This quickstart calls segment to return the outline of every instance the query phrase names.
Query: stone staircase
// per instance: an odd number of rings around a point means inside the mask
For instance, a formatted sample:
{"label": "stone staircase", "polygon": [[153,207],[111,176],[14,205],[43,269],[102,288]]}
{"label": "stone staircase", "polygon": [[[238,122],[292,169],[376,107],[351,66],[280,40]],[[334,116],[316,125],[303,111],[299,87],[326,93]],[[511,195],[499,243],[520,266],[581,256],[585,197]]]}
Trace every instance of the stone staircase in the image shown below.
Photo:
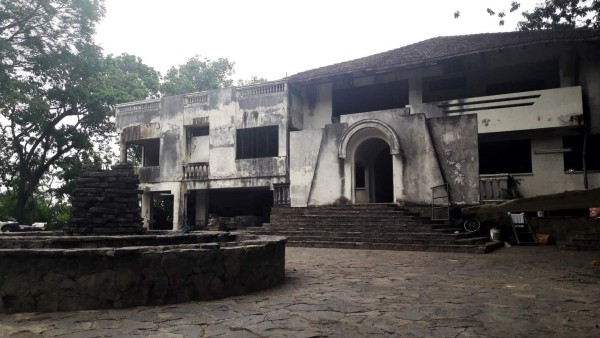
{"label": "stone staircase", "polygon": [[559,250],[568,251],[600,251],[600,219],[597,225],[592,226],[588,227],[585,231],[578,233],[569,239],[565,241],[558,241],[557,246]]}
{"label": "stone staircase", "polygon": [[486,253],[502,245],[502,243],[490,242],[488,238],[467,233],[461,228],[454,228],[447,222],[429,220],[394,204],[356,204],[350,205],[293,208],[289,207],[274,207],[271,212],[270,222],[258,228],[249,228],[245,231],[255,234],[267,234],[284,236],[288,238],[287,246],[347,248],[376,249],[418,251],[433,251],[479,253]]}

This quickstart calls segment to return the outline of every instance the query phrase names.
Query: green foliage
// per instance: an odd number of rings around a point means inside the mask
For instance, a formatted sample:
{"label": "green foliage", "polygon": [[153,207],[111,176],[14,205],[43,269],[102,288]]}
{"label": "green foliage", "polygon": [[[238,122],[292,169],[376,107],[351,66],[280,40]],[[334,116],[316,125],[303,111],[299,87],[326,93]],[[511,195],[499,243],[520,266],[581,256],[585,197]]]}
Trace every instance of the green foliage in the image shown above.
{"label": "green foliage", "polygon": [[239,79],[237,82],[237,85],[240,86],[246,86],[251,85],[265,83],[269,81],[265,78],[259,77],[255,75],[253,75],[250,79],[246,80]]}
{"label": "green foliage", "polygon": [[124,53],[118,56],[109,55],[104,59],[107,75],[110,79],[110,84],[109,88],[111,91],[110,96],[114,98],[117,103],[121,103],[159,97],[160,81],[160,74],[154,69],[144,64],[140,58],[129,54]]}
{"label": "green foliage", "polygon": [[[548,29],[594,28],[596,29],[600,28],[600,0],[547,0],[537,4],[531,12],[527,11],[521,13],[524,19],[517,24],[517,29],[522,31]],[[497,12],[491,8],[487,8],[487,13],[491,16],[497,16],[499,25],[504,25],[504,19],[507,14],[505,10]],[[509,13],[513,13],[520,9],[521,5],[520,1],[511,1],[509,9]],[[460,18],[460,11],[456,11],[453,17]]]}
{"label": "green foliage", "polygon": [[[127,54],[104,57],[92,40],[95,25],[104,13],[103,0],[0,0],[0,119],[0,180],[15,199],[13,216],[21,221],[30,217],[32,210],[44,210],[37,197],[40,184],[49,178],[54,184],[46,185],[46,192],[54,194],[61,200],[73,187],[72,180],[78,176],[82,163],[110,163],[113,157],[110,145],[114,143],[114,104],[158,96],[159,74],[153,69],[143,64],[140,58]],[[55,178],[64,181],[65,185],[57,189]]]}
{"label": "green foliage", "polygon": [[161,86],[161,93],[168,95],[175,95],[214,89],[227,87],[232,85],[232,80],[228,78],[234,73],[234,63],[225,58],[219,58],[215,62],[197,55],[188,60],[185,64],[170,68],[164,77],[164,82]]}
{"label": "green foliage", "polygon": [[518,29],[525,31],[529,30],[577,28],[583,27],[592,28],[600,28],[600,0],[595,0],[591,1],[585,0],[547,0],[543,3],[537,5],[532,12],[522,12],[525,20],[518,22]]}

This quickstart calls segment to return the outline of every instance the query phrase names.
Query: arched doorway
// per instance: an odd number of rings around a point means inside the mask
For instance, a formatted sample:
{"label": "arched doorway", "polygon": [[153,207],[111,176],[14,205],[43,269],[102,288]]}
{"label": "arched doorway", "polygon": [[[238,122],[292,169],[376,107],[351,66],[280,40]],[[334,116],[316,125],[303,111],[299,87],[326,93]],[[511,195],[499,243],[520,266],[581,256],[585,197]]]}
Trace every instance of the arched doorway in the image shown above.
{"label": "arched doorway", "polygon": [[369,138],[360,143],[356,149],[354,156],[354,175],[355,201],[358,203],[380,203],[393,202],[394,198],[393,179],[393,168],[392,157],[389,144],[385,141],[379,138]]}
{"label": "arched doorway", "polygon": [[403,171],[402,154],[399,139],[395,131],[387,123],[374,119],[365,119],[352,124],[343,134],[338,149],[338,157],[344,161],[344,177],[349,178],[344,181],[344,195],[351,199],[353,203],[374,203],[397,202],[402,201],[404,192],[402,179]]}

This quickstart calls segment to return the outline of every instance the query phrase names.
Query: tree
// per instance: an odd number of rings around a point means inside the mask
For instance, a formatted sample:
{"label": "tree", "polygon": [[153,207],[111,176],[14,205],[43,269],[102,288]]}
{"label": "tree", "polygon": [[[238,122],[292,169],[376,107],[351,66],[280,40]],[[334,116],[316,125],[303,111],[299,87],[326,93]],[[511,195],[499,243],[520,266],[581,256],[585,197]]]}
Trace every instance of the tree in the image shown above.
{"label": "tree", "polygon": [[237,86],[246,86],[251,85],[265,83],[269,81],[265,78],[259,77],[255,75],[252,75],[250,79],[246,80],[239,79],[237,82]]}
{"label": "tree", "polygon": [[97,75],[100,50],[92,44],[94,25],[104,13],[103,1],[97,0],[1,0],[0,5],[0,92],[0,155],[3,165],[0,169],[0,177],[4,185],[16,191],[15,215],[20,221],[25,217],[27,204],[32,201],[32,197],[41,179],[60,158],[69,153],[91,147],[89,133],[102,133],[111,128],[106,104],[99,99],[97,87],[101,80]]}
{"label": "tree", "polygon": [[532,12],[527,11],[522,13],[525,20],[518,22],[518,29],[525,31],[529,30],[552,29],[577,28],[583,27],[592,28],[600,28],[600,0],[586,1],[588,0],[546,0],[544,3],[536,5]]}
{"label": "tree", "polygon": [[175,95],[227,87],[232,85],[233,81],[228,77],[234,74],[234,63],[225,58],[220,58],[214,61],[196,55],[183,64],[177,67],[171,67],[167,72],[164,78],[164,82],[161,86],[161,93],[168,95]]}
{"label": "tree", "polygon": [[153,68],[143,63],[142,59],[134,55],[124,53],[118,56],[109,55],[104,59],[107,75],[110,79],[111,88],[113,89],[113,95],[117,103],[131,102],[131,101],[154,98],[160,97],[160,73]]}
{"label": "tree", "polygon": [[[524,20],[518,22],[517,29],[522,31],[548,29],[583,28],[600,28],[600,0],[546,0],[542,3],[538,3],[531,12],[527,11],[521,13],[524,18]],[[507,14],[505,9],[498,12],[488,7],[486,12],[491,16],[497,16],[499,21],[499,25],[504,25],[504,19]],[[518,1],[512,1],[510,4],[509,13],[513,13],[519,9],[522,4]],[[454,15],[455,19],[460,17],[460,11],[455,11]]]}
{"label": "tree", "polygon": [[[68,181],[76,176],[82,163],[102,163],[102,147],[109,147],[114,133],[113,115],[115,103],[144,99],[158,95],[159,74],[151,68],[143,64],[139,58],[129,55],[103,57],[100,48],[94,45],[92,39],[95,24],[104,13],[103,2],[99,0],[0,0],[0,128],[0,180],[14,198],[14,215],[20,221],[26,220],[30,210],[36,208],[36,194],[41,193],[40,184],[48,174]],[[69,190],[68,186],[56,190],[63,194]],[[110,151],[104,151],[104,155],[110,156]],[[45,190],[55,190],[52,185]]]}

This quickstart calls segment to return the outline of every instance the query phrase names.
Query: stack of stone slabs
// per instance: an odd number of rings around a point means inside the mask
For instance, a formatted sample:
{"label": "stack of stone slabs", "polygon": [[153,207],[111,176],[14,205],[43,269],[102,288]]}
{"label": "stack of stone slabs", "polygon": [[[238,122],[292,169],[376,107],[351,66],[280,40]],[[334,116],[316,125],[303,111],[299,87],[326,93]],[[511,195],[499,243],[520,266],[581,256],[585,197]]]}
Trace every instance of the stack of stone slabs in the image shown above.
{"label": "stack of stone slabs", "polygon": [[72,208],[68,224],[64,231],[69,234],[82,235],[138,234],[144,232],[140,210],[138,195],[142,193],[138,188],[140,182],[138,176],[134,173],[132,164],[119,164],[114,166],[112,170],[104,170],[97,168],[85,168],[77,182],[77,186],[71,197]]}

